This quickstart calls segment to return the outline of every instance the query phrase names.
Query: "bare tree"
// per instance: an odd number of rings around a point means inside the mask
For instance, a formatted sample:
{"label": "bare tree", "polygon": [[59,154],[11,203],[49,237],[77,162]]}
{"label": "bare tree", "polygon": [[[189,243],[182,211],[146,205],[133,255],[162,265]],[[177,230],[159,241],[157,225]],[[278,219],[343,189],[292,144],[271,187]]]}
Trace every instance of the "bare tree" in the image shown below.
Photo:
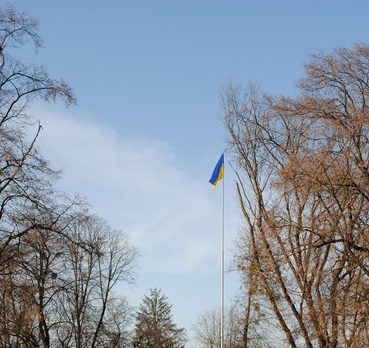
{"label": "bare tree", "polygon": [[[132,310],[126,301],[114,291],[118,285],[127,284],[133,284],[133,274],[137,252],[125,235],[113,230],[101,219],[91,216],[83,223],[79,222],[70,226],[73,239],[65,244],[67,248],[63,263],[64,272],[62,276],[65,292],[59,293],[60,297],[57,310],[60,324],[57,329],[57,344],[61,346],[67,342],[77,348],[108,346],[109,347],[125,347],[120,345],[123,342],[127,343],[130,337],[127,328],[129,324],[128,320],[132,318]],[[123,310],[120,320],[116,316]],[[112,307],[118,303],[123,307]]]}
{"label": "bare tree", "polygon": [[[0,259],[11,257],[11,250],[4,251],[10,244],[35,227],[43,226],[45,222],[39,219],[46,211],[54,208],[52,203],[54,199],[52,187],[54,181],[58,176],[58,172],[51,169],[46,161],[39,153],[35,145],[41,126],[34,127],[34,122],[27,112],[29,104],[38,98],[50,101],[60,98],[68,105],[75,102],[75,98],[70,87],[63,80],[59,81],[51,79],[43,67],[27,66],[11,55],[14,50],[30,41],[37,49],[41,44],[41,40],[37,32],[37,22],[25,14],[18,12],[11,8],[0,9],[0,55],[1,59],[0,72],[0,196],[0,239]],[[28,135],[33,130],[35,134],[29,142]],[[2,268],[8,264],[2,262]]]}
{"label": "bare tree", "polygon": [[0,328],[3,334],[0,340],[0,346],[14,345],[18,342],[27,342],[33,347],[64,347],[70,345],[77,347],[127,347],[131,340],[130,326],[133,320],[133,311],[125,299],[114,291],[124,284],[132,283],[136,252],[125,236],[112,230],[103,220],[87,214],[86,209],[78,213],[61,234],[46,230],[33,230],[23,236],[18,245],[18,257],[1,286],[2,292],[0,293],[2,318]]}
{"label": "bare tree", "polygon": [[194,329],[196,342],[200,348],[216,348],[220,347],[220,314],[218,309],[211,309],[199,314],[197,321],[194,326]]}
{"label": "bare tree", "polygon": [[38,307],[24,294],[28,291],[29,279],[25,278],[20,282],[22,271],[19,266],[24,255],[21,244],[27,234],[34,234],[36,230],[55,230],[59,219],[65,212],[64,207],[60,210],[62,200],[54,194],[53,184],[59,173],[51,168],[38,151],[35,144],[41,128],[29,115],[28,110],[30,103],[37,99],[52,101],[60,98],[68,105],[76,102],[71,88],[63,81],[51,79],[43,67],[28,66],[24,64],[13,55],[16,50],[29,43],[33,44],[36,49],[41,47],[42,41],[37,31],[37,22],[26,14],[18,12],[12,7],[0,8],[0,285],[0,299],[2,316],[0,323],[1,338],[0,346],[37,346],[36,337],[31,329],[38,314]]}
{"label": "bare tree", "polygon": [[37,149],[37,140],[42,128],[30,114],[29,105],[38,98],[47,102],[61,99],[67,106],[76,102],[72,89],[64,81],[50,78],[45,68],[27,65],[14,56],[18,49],[30,43],[37,49],[42,46],[42,40],[38,33],[37,21],[26,14],[18,11],[11,7],[0,8],[0,314],[0,347],[101,347],[125,347],[130,339],[127,327],[132,310],[122,296],[116,296],[113,291],[121,284],[131,283],[136,252],[125,236],[113,230],[103,221],[90,213],[85,202],[62,194],[55,190],[55,180],[60,177],[60,172],[52,169]]}
{"label": "bare tree", "polygon": [[238,253],[240,269],[247,275],[255,292],[255,299],[266,299],[286,343],[291,347],[356,347],[368,345],[367,305],[368,281],[368,166],[369,144],[368,140],[369,46],[357,45],[352,49],[337,49],[332,54],[312,56],[310,62],[305,65],[306,77],[300,81],[301,95],[295,98],[263,96],[254,86],[245,89],[240,86],[231,85],[224,89],[222,96],[225,113],[225,123],[229,133],[229,148],[234,157],[238,197],[246,224],[245,233]]}
{"label": "bare tree", "polygon": [[[269,341],[273,341],[273,335],[267,334],[261,330],[261,327],[271,329],[270,319],[264,320],[262,312],[255,301],[252,304],[253,308],[248,308],[248,303],[243,296],[235,299],[226,311],[224,321],[224,348],[263,348],[274,347]],[[213,308],[204,312],[199,315],[196,323],[193,328],[197,345],[201,348],[220,348],[220,309]],[[246,340],[245,336],[245,325],[248,324],[248,335]],[[252,317],[246,314],[247,310],[255,312]]]}

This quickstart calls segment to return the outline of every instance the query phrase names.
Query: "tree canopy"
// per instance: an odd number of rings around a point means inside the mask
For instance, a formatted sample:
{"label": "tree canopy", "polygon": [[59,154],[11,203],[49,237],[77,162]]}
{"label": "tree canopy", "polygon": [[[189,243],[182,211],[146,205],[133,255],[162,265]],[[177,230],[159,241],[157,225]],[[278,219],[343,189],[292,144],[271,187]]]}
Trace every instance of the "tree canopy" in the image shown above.
{"label": "tree canopy", "polygon": [[[237,178],[237,193],[245,225],[238,241],[238,267],[249,295],[248,306],[265,312],[270,324],[284,336],[267,334],[274,343],[294,347],[363,347],[369,344],[367,293],[369,289],[368,267],[369,261],[368,217],[369,203],[368,181],[369,177],[369,45],[357,44],[352,49],[338,48],[331,53],[312,55],[305,65],[305,76],[298,83],[301,93],[295,97],[264,95],[257,86],[228,85],[223,90],[224,121],[228,132],[228,147]],[[245,346],[247,346],[247,330],[252,319],[249,315],[245,322]]]}
{"label": "tree canopy", "polygon": [[123,296],[112,295],[117,283],[132,283],[136,251],[124,234],[114,230],[102,219],[91,213],[88,203],[75,197],[70,197],[56,189],[55,184],[61,173],[53,169],[37,148],[37,140],[42,127],[31,115],[29,108],[35,100],[50,102],[60,99],[67,105],[76,104],[76,98],[70,86],[64,81],[51,78],[44,67],[25,64],[17,55],[17,50],[28,44],[41,48],[42,40],[38,33],[37,20],[10,7],[0,8],[0,314],[0,347],[92,347],[126,347],[131,341],[127,328],[131,321],[132,310]]}

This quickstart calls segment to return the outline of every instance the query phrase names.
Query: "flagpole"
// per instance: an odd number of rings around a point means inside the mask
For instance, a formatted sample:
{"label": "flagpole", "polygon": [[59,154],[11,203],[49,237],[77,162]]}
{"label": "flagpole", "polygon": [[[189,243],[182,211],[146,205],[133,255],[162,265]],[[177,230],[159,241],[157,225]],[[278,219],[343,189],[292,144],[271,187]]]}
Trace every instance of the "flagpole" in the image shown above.
{"label": "flagpole", "polygon": [[225,215],[224,211],[225,203],[224,205],[225,195],[224,164],[224,152],[219,159],[214,169],[211,177],[209,181],[213,186],[214,190],[219,180],[223,180],[222,191],[222,213],[221,221],[222,219],[221,226],[221,300],[220,323],[220,348],[224,348],[224,219],[224,215]]}
{"label": "flagpole", "polygon": [[223,174],[222,191],[222,207],[221,238],[221,319],[221,342],[220,347],[223,348],[224,346],[224,316],[225,318],[224,311],[224,257],[224,236],[225,204],[224,205],[225,197],[225,174]]}

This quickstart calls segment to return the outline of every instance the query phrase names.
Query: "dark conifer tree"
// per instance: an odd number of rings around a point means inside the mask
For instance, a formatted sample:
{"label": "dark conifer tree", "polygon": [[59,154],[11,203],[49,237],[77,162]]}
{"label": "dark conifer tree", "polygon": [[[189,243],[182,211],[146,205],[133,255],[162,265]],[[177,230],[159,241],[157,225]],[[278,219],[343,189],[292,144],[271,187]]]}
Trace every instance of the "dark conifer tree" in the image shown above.
{"label": "dark conifer tree", "polygon": [[150,295],[144,297],[137,313],[134,339],[133,346],[139,348],[179,348],[184,347],[186,340],[185,332],[183,328],[178,328],[176,324],[173,323],[171,311],[172,305],[169,304],[166,296],[161,294],[161,290],[154,288],[156,289],[150,289]]}

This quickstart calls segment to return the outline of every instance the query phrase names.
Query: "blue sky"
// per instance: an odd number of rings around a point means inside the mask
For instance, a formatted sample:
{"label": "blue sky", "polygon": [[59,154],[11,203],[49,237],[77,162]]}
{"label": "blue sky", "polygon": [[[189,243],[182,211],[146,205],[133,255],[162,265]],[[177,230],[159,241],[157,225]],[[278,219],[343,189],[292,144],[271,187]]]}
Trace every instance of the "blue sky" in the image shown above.
{"label": "blue sky", "polygon": [[[150,288],[160,287],[173,305],[173,316],[178,325],[190,330],[200,312],[220,305],[220,235],[221,189],[213,191],[208,181],[213,168],[225,146],[225,132],[221,120],[222,112],[218,96],[222,86],[231,81],[243,83],[256,82],[267,92],[292,95],[296,93],[295,84],[303,74],[303,63],[310,54],[321,51],[328,52],[335,47],[350,47],[357,42],[368,43],[369,27],[367,18],[369,1],[318,0],[300,1],[235,0],[139,1],[13,0],[12,4],[38,19],[45,46],[36,56],[26,56],[36,63],[46,65],[51,75],[56,78],[63,77],[74,89],[78,99],[78,106],[66,109],[60,104],[51,105],[39,104],[34,106],[35,117],[41,120],[44,128],[40,141],[41,148],[54,167],[65,169],[59,187],[70,193],[81,193],[92,203],[94,211],[111,225],[129,236],[140,252],[135,288],[123,288],[133,305],[137,305]],[[241,226],[235,198],[233,181],[229,174],[226,178],[226,264],[232,260],[233,245]],[[226,274],[226,299],[230,299],[239,288],[236,275]]]}

